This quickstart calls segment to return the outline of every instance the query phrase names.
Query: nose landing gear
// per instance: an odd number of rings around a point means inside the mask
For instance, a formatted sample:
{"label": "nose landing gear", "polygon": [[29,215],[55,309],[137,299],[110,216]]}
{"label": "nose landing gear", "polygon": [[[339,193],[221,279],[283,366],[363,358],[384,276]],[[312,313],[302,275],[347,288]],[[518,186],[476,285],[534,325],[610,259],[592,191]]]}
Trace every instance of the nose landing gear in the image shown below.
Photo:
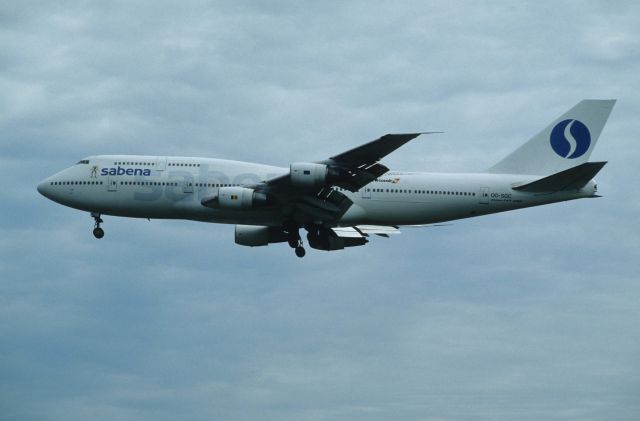
{"label": "nose landing gear", "polygon": [[300,246],[295,247],[295,253],[297,257],[301,258],[305,256],[306,252],[304,248],[302,245],[298,245]]}
{"label": "nose landing gear", "polygon": [[94,228],[93,230],[93,234],[95,238],[100,239],[104,237],[104,231],[100,226],[100,225],[103,221],[100,217],[100,213],[91,213],[91,216],[94,218],[95,222]]}
{"label": "nose landing gear", "polygon": [[93,236],[94,234],[95,238],[99,239],[103,238],[104,234],[104,230],[102,228],[98,227],[95,227],[93,231]]}

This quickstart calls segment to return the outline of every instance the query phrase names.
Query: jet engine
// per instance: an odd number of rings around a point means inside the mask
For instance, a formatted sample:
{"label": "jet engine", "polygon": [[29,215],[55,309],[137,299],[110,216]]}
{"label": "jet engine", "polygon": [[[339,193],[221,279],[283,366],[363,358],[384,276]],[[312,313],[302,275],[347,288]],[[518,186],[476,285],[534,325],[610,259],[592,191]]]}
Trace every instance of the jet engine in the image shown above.
{"label": "jet engine", "polygon": [[254,189],[236,186],[231,186],[229,187],[223,187],[219,188],[217,199],[217,204],[219,208],[228,209],[248,209],[268,204],[267,203],[267,195],[264,193],[255,191]]}
{"label": "jet engine", "polygon": [[291,182],[294,186],[301,187],[316,188],[343,179],[349,175],[345,170],[337,166],[329,166],[324,164],[314,163],[292,163],[290,166],[290,174]]}
{"label": "jet engine", "polygon": [[294,186],[301,187],[319,187],[325,184],[328,173],[328,169],[327,165],[314,163],[292,163],[290,166],[290,172],[291,182]]}

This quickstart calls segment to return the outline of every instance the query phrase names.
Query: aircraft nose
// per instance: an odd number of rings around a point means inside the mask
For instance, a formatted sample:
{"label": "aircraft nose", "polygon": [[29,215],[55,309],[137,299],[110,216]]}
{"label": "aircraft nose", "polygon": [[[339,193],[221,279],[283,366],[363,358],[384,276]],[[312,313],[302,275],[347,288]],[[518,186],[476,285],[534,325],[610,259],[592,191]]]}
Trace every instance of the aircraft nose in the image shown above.
{"label": "aircraft nose", "polygon": [[39,193],[46,197],[49,197],[49,191],[48,186],[49,188],[49,183],[47,180],[43,180],[37,185],[37,189]]}

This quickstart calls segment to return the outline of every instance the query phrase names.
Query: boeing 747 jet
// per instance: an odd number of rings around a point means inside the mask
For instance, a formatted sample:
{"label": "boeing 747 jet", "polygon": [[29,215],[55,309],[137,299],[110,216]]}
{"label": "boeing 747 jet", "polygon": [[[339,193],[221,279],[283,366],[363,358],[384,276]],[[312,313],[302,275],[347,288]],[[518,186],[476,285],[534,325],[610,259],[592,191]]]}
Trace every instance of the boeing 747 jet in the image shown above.
{"label": "boeing 747 jet", "polygon": [[439,173],[392,171],[379,161],[384,157],[423,133],[391,134],[321,161],[292,163],[286,168],[245,162],[195,157],[112,155],[89,156],[42,181],[36,188],[42,195],[60,204],[90,213],[95,221],[93,235],[99,239],[104,236],[103,215],[156,219],[184,219],[235,225],[235,243],[246,246],[265,246],[272,243],[286,242],[299,258],[305,255],[301,230],[306,231],[306,240],[311,248],[330,251],[367,244],[371,235],[386,237],[399,233],[402,226],[426,225],[576,199],[597,197],[597,185],[592,179],[607,162],[587,162],[614,105],[616,100],[583,100],[494,166],[482,172],[456,173]]}

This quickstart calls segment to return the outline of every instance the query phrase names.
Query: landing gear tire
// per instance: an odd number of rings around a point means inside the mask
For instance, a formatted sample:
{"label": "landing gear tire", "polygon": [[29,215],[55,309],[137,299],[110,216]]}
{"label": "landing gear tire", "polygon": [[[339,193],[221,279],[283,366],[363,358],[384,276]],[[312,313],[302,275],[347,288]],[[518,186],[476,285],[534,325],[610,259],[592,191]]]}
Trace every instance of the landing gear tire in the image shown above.
{"label": "landing gear tire", "polygon": [[104,237],[104,231],[100,226],[100,224],[104,221],[100,218],[100,214],[96,213],[91,213],[91,216],[95,221],[94,227],[93,234],[95,238],[100,239]]}
{"label": "landing gear tire", "polygon": [[289,223],[284,225],[284,230],[288,235],[287,241],[289,246],[294,249],[297,257],[301,258],[305,256],[306,252],[303,246],[303,243],[301,239],[299,234],[299,230],[298,226],[293,223]]}

